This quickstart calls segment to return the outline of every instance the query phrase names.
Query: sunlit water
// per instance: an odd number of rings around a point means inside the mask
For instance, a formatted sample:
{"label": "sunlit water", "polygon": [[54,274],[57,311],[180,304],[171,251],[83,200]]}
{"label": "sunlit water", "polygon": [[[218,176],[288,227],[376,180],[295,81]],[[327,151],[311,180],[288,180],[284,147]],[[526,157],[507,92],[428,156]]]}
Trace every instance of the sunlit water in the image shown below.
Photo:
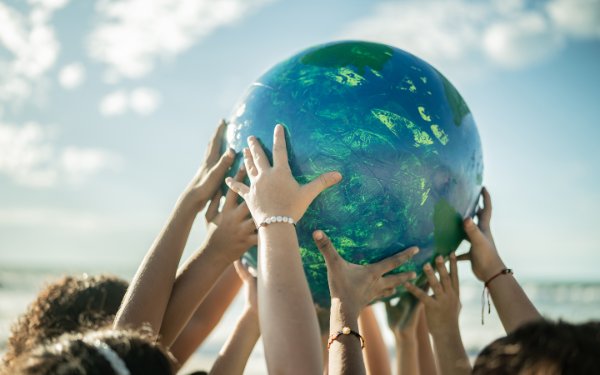
{"label": "sunlit water", "polygon": [[[560,318],[572,322],[581,322],[592,319],[600,319],[600,282],[570,282],[528,281],[523,283],[524,288],[542,314],[549,318],[556,319]],[[0,351],[4,351],[11,322],[22,313],[44,283],[66,273],[100,273],[92,267],[76,269],[4,267],[0,266]],[[494,339],[503,335],[503,329],[493,308],[490,316],[486,311],[485,325],[481,326],[481,299],[482,285],[473,279],[465,278],[461,283],[461,298],[463,306],[460,321],[463,340],[468,353],[473,358],[487,344]],[[243,306],[243,296],[238,296],[229,309],[220,324],[187,364],[182,373],[200,369],[208,370],[230,332]],[[246,374],[266,374],[262,344],[258,342],[248,364]],[[385,314],[381,305],[376,305],[375,309],[383,331],[390,355],[393,356],[393,339],[385,324]],[[127,268],[116,269],[111,272],[128,279],[135,270]]]}

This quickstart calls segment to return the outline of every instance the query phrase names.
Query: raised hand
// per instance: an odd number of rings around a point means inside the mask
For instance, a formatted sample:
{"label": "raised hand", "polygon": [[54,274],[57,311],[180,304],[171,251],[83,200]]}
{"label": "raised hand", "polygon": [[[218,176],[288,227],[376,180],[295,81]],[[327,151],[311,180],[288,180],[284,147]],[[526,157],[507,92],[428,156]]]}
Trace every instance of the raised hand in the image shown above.
{"label": "raised hand", "polygon": [[318,230],[313,233],[313,237],[326,262],[329,286],[332,300],[339,299],[357,316],[361,309],[376,299],[392,295],[397,287],[417,276],[414,272],[385,275],[406,262],[418,252],[418,248],[413,247],[385,259],[379,262],[367,265],[358,265],[345,261],[338,253],[325,233]]}
{"label": "raised hand", "polygon": [[221,155],[222,141],[227,123],[222,119],[220,123],[208,145],[203,162],[197,172],[188,185],[180,199],[191,205],[197,213],[201,211],[209,200],[214,196],[222,182],[227,172],[233,163],[235,155],[235,153],[232,149],[228,149],[225,153]]}
{"label": "raised hand", "polygon": [[[234,191],[229,190],[226,195],[222,209],[219,211],[221,193],[219,190],[213,198],[205,214],[207,224],[206,251],[217,251],[221,256],[226,257],[226,262],[232,262],[239,257],[251,247],[257,244],[256,226],[250,215],[249,211],[245,202],[238,202],[238,196]],[[242,182],[246,174],[244,168],[240,168],[236,174],[234,181]]]}
{"label": "raised hand", "polygon": [[246,305],[245,309],[250,313],[254,314],[254,316],[258,317],[257,287],[257,280],[256,276],[251,273],[247,266],[243,265],[240,260],[235,260],[234,265],[235,269],[238,275],[245,285],[246,287]]}
{"label": "raised hand", "polygon": [[252,136],[248,138],[249,148],[243,149],[244,162],[250,181],[250,187],[244,184],[227,177],[226,182],[230,188],[244,198],[257,225],[263,222],[266,218],[274,215],[291,217],[295,221],[299,221],[310,204],[323,190],[341,181],[341,175],[337,172],[326,173],[305,185],[300,185],[293,177],[289,166],[283,125],[277,125],[274,131],[273,154],[273,164],[272,167],[264,151],[256,138]]}
{"label": "raised hand", "polygon": [[459,283],[457,271],[457,258],[453,252],[450,256],[450,274],[446,268],[442,257],[438,256],[435,261],[437,270],[439,274],[439,280],[435,277],[432,265],[426,264],[423,268],[433,295],[429,296],[426,292],[409,283],[404,284],[405,288],[417,298],[424,305],[426,321],[433,338],[441,374],[470,374],[471,368],[461,338],[458,321],[461,306],[459,294]]}
{"label": "raised hand", "polygon": [[464,228],[469,240],[471,247],[469,253],[459,256],[457,260],[470,260],[473,272],[480,281],[485,282],[498,272],[506,268],[496,248],[491,231],[490,226],[492,211],[492,204],[490,195],[485,186],[482,190],[482,194],[484,206],[477,211],[478,222],[477,226],[471,218],[467,218],[464,222]]}
{"label": "raised hand", "polygon": [[429,296],[426,292],[409,283],[405,284],[406,289],[416,297],[424,306],[428,325],[432,335],[445,333],[449,329],[453,328],[458,325],[458,317],[460,312],[461,306],[459,294],[459,283],[457,269],[457,258],[453,252],[450,256],[450,274],[446,269],[443,258],[439,255],[436,259],[436,267],[440,277],[439,281],[435,276],[432,266],[427,263],[423,268],[429,284],[433,292],[433,296]]}

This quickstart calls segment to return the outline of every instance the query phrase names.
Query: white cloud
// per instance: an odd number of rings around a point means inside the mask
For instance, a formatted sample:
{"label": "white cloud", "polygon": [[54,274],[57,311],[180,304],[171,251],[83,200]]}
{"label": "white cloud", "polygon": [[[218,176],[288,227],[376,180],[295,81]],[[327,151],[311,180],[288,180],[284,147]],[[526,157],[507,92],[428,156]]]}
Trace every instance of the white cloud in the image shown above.
{"label": "white cloud", "polygon": [[151,88],[143,87],[139,87],[134,89],[129,93],[123,90],[117,90],[108,94],[101,100],[99,108],[101,114],[108,117],[111,116],[121,115],[125,113],[130,109],[135,112],[141,115],[148,115],[154,112],[160,104],[161,98],[160,92]]}
{"label": "white cloud", "polygon": [[117,80],[121,77],[136,78],[144,76],[153,69],[157,61],[172,58],[183,52],[218,28],[232,23],[271,0],[156,0],[152,1],[140,0],[100,0],[96,7],[99,19],[88,40],[88,46],[91,57],[106,64],[108,68],[107,76],[111,82]]}
{"label": "white cloud", "polygon": [[554,30],[548,20],[538,13],[530,12],[518,16],[510,20],[505,20],[494,23],[487,28],[483,36],[483,48],[489,58],[499,65],[510,68],[517,68],[529,65],[553,55],[564,45],[564,38]]}
{"label": "white cloud", "polygon": [[64,88],[69,90],[74,89],[80,86],[83,82],[85,78],[85,69],[82,63],[72,63],[65,66],[60,70],[58,78],[60,85]]}
{"label": "white cloud", "polygon": [[600,0],[547,0],[536,2],[517,0],[476,1],[472,0],[409,0],[404,2],[389,1],[377,4],[372,13],[350,24],[339,36],[345,39],[365,39],[391,44],[413,53],[445,71],[460,75],[465,73],[471,75],[479,69],[486,69],[483,64],[489,67],[520,68],[548,58],[561,49],[572,38],[600,38]]}
{"label": "white cloud", "polygon": [[548,3],[547,10],[553,21],[560,29],[571,36],[585,38],[600,38],[600,2],[596,0],[555,0]]}
{"label": "white cloud", "polygon": [[151,89],[142,87],[133,90],[130,96],[130,103],[131,109],[139,114],[144,115],[148,115],[154,112],[158,107],[160,103],[160,95],[158,91]]}
{"label": "white cloud", "polygon": [[29,0],[30,8],[28,13],[21,12],[0,2],[0,45],[8,53],[0,55],[0,103],[19,103],[29,99],[38,90],[45,75],[55,64],[60,50],[60,45],[56,37],[54,29],[50,23],[53,12],[65,5],[69,1],[63,0]]}
{"label": "white cloud", "polygon": [[101,100],[99,108],[101,114],[105,116],[113,116],[122,114],[126,112],[128,105],[128,98],[126,92],[122,90],[118,90],[108,94]]}
{"label": "white cloud", "polygon": [[101,170],[118,166],[119,158],[108,150],[67,147],[61,150],[57,149],[52,142],[57,137],[53,128],[30,122],[22,126],[0,123],[0,172],[19,185],[42,188],[55,186],[63,180],[72,185],[81,183]]}

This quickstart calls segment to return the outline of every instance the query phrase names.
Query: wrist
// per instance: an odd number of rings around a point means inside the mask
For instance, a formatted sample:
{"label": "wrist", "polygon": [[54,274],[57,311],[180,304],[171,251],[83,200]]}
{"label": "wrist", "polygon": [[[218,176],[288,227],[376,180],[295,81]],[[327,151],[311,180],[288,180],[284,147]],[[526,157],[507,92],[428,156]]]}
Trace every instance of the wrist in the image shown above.
{"label": "wrist", "polygon": [[456,322],[451,323],[441,327],[430,326],[430,332],[432,336],[436,341],[441,342],[453,342],[457,337],[459,338],[461,337],[460,330],[458,323],[458,319],[456,319]]}
{"label": "wrist", "polygon": [[503,261],[498,257],[494,261],[490,262],[488,266],[482,271],[481,276],[481,281],[485,283],[486,282],[499,272],[506,268],[506,267]]}
{"label": "wrist", "polygon": [[336,331],[341,330],[344,326],[348,326],[352,329],[358,329],[358,318],[361,310],[352,304],[332,295],[330,315],[330,331]]}

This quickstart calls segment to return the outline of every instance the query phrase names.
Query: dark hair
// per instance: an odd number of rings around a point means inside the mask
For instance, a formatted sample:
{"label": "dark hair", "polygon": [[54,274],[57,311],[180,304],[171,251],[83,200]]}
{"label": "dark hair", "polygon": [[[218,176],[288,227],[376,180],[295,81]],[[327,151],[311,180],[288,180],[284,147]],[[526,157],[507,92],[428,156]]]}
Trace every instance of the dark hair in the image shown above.
{"label": "dark hair", "polygon": [[7,370],[10,374],[29,375],[48,375],[52,374],[77,375],[117,375],[113,366],[94,342],[96,340],[108,346],[124,363],[131,375],[141,374],[148,375],[172,375],[171,364],[167,353],[158,345],[149,329],[135,330],[124,330],[105,329],[83,333],[68,333],[35,348],[16,359]]}
{"label": "dark hair", "polygon": [[22,353],[46,341],[57,337],[66,332],[74,332],[101,327],[112,322],[128,286],[127,282],[114,276],[109,275],[89,276],[85,274],[81,276],[66,276],[46,286],[29,306],[25,314],[21,315],[12,326],[4,361],[7,365]]}
{"label": "dark hair", "polygon": [[594,321],[576,325],[562,321],[554,322],[546,320],[541,320],[524,325],[507,336],[496,340],[483,349],[476,360],[472,374],[488,374],[492,375],[517,374],[525,370],[533,371],[537,370],[547,374],[589,374],[596,373],[600,367],[600,321]]}

